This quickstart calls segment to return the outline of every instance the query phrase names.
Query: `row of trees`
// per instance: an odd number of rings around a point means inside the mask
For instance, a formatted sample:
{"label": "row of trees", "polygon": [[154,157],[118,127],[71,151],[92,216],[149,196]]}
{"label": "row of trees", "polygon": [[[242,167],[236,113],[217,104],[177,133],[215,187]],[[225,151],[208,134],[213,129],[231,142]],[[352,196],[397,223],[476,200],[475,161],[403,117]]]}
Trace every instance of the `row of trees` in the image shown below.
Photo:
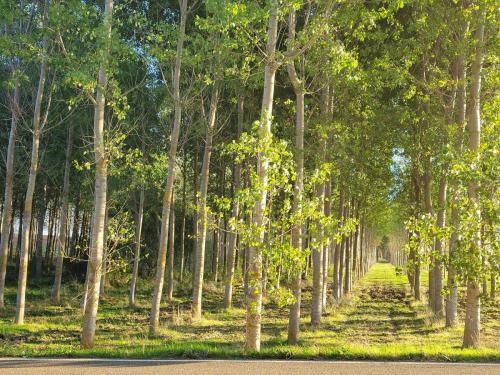
{"label": "row of trees", "polygon": [[[498,197],[495,191],[498,180],[496,149],[498,142],[498,74],[492,72],[496,69],[497,51],[494,46],[498,43],[497,36],[487,31],[494,28],[495,21],[488,2],[459,2],[450,8],[443,8],[446,22],[431,13],[426,23],[429,27],[415,32],[424,34],[428,41],[422,48],[410,77],[414,83],[415,93],[412,114],[416,120],[412,125],[413,148],[407,159],[407,189],[405,202],[408,206],[406,227],[407,231],[408,275],[415,298],[421,299],[420,277],[422,267],[427,268],[429,281],[428,306],[438,319],[445,318],[447,328],[457,324],[458,294],[459,287],[464,285],[467,290],[463,347],[478,347],[480,343],[480,302],[482,298],[488,299],[487,281],[491,281],[491,295],[494,300],[499,261],[498,236]],[[481,282],[485,286],[481,293]]]}
{"label": "row of trees", "polygon": [[[446,327],[457,325],[459,287],[466,286],[466,305],[464,347],[478,347],[480,343],[480,299],[488,297],[487,281],[491,282],[490,295],[494,301],[499,257],[497,232],[498,198],[495,192],[498,176],[495,147],[498,142],[498,75],[492,72],[496,69],[497,52],[494,46],[498,41],[493,33],[487,32],[494,29],[495,18],[490,12],[490,3],[458,2],[451,7],[447,4],[425,19],[426,28],[417,27],[414,32],[427,42],[421,46],[413,67],[406,76],[412,83],[414,107],[405,109],[405,116],[412,116],[410,136],[412,145],[404,160],[405,166],[397,173],[407,181],[401,192],[399,204],[405,211],[406,231],[399,230],[389,237],[385,248],[394,264],[407,267],[409,280],[415,299],[421,299],[421,271],[428,268],[429,287],[427,300],[430,309],[438,319],[445,318]],[[415,11],[415,17],[422,17],[423,8]],[[400,245],[405,236],[407,244],[402,250]],[[483,292],[479,291],[482,282]]]}
{"label": "row of trees", "polygon": [[[224,307],[231,308],[234,284],[243,281],[247,314],[246,348],[259,351],[264,293],[290,309],[288,339],[291,344],[299,342],[302,288],[310,273],[312,281],[311,326],[318,327],[326,304],[339,301],[376,260],[376,248],[384,234],[401,232],[401,222],[408,217],[408,256],[397,257],[408,269],[415,296],[419,299],[420,269],[430,259],[430,304],[439,317],[445,267],[456,313],[456,287],[467,282],[468,300],[464,346],[479,346],[479,280],[493,274],[498,254],[496,236],[495,147],[498,110],[496,59],[493,2],[471,2],[387,1],[356,3],[329,1],[243,1],[207,0],[202,2],[66,1],[2,1],[1,64],[3,131],[1,137],[5,158],[0,255],[0,305],[3,309],[7,271],[18,280],[16,323],[23,324],[28,271],[32,263],[37,280],[44,274],[53,276],[53,303],[60,303],[63,275],[80,275],[84,281],[82,347],[93,346],[99,302],[111,277],[119,281],[119,269],[129,275],[129,303],[133,307],[140,275],[153,285],[149,329],[151,335],[159,334],[161,301],[173,299],[176,285],[192,280],[192,319],[202,318],[204,280],[209,275],[224,288]],[[487,122],[484,141],[479,145],[482,113]],[[447,225],[443,217],[450,209],[453,225]],[[465,115],[467,92],[473,109]],[[486,89],[481,89],[480,75],[486,75]],[[440,178],[439,189],[433,188],[432,179]],[[434,195],[439,199],[435,209],[431,208]],[[451,258],[443,248],[449,242]]]}

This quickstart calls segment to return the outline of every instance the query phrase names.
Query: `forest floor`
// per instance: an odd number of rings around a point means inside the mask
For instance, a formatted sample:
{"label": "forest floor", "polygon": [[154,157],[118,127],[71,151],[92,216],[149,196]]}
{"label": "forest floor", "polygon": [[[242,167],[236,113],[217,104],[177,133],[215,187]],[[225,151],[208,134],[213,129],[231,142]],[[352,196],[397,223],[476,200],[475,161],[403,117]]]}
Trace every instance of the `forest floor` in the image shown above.
{"label": "forest floor", "polygon": [[[498,301],[482,304],[481,349],[461,349],[463,327],[461,323],[455,328],[445,330],[443,321],[433,321],[423,302],[414,301],[410,296],[405,275],[398,275],[395,268],[387,263],[378,263],[356,284],[351,294],[338,306],[329,306],[323,317],[321,329],[312,330],[309,324],[310,287],[304,289],[300,344],[290,347],[286,342],[288,310],[267,302],[263,313],[262,338],[262,349],[260,353],[246,353],[243,349],[245,329],[245,311],[242,305],[242,288],[236,288],[235,308],[228,310],[221,309],[223,293],[222,286],[208,283],[204,292],[204,318],[198,322],[190,322],[189,315],[190,296],[188,287],[178,289],[179,298],[163,305],[161,334],[153,339],[148,337],[149,298],[151,291],[144,282],[139,285],[138,306],[131,309],[127,304],[127,287],[110,287],[99,307],[95,348],[85,350],[79,349],[79,337],[81,326],[81,286],[75,283],[65,287],[63,296],[64,304],[60,306],[50,306],[50,287],[30,287],[27,294],[26,325],[14,326],[15,288],[9,287],[7,297],[8,308],[0,314],[0,356],[58,357],[169,358],[240,358],[335,359],[474,361],[487,361],[500,362],[500,317]],[[460,313],[463,319],[463,302]]]}

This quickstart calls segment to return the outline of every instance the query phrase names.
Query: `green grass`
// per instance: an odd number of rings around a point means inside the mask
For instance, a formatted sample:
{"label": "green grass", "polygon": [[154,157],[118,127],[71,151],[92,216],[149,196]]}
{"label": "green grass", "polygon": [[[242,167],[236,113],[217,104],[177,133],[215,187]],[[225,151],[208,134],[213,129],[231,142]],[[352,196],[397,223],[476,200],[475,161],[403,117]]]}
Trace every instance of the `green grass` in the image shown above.
{"label": "green grass", "polygon": [[302,329],[299,346],[291,346],[286,344],[287,310],[267,302],[263,316],[261,353],[243,351],[245,320],[241,288],[236,288],[236,307],[228,311],[221,309],[222,285],[206,285],[204,299],[204,319],[192,324],[189,318],[189,288],[180,288],[178,300],[163,305],[161,315],[162,328],[159,337],[148,338],[149,298],[151,291],[143,280],[139,289],[138,307],[132,309],[127,306],[126,286],[110,288],[99,309],[96,343],[93,349],[82,350],[79,346],[79,336],[81,325],[81,311],[80,307],[81,285],[71,284],[65,287],[62,306],[50,306],[50,288],[29,288],[26,324],[22,326],[13,326],[15,290],[9,287],[7,298],[9,306],[0,316],[0,356],[48,356],[142,358],[232,358],[238,357],[263,358],[413,360],[466,361],[500,361],[498,304],[484,305],[482,312],[482,349],[461,349],[462,324],[452,329],[445,329],[442,321],[432,322],[423,302],[416,302],[410,297],[405,275],[397,276],[394,267],[386,262],[374,266],[363,279],[357,282],[354,290],[340,306],[328,306],[320,329],[312,330],[309,324],[310,287],[305,286],[302,316]]}

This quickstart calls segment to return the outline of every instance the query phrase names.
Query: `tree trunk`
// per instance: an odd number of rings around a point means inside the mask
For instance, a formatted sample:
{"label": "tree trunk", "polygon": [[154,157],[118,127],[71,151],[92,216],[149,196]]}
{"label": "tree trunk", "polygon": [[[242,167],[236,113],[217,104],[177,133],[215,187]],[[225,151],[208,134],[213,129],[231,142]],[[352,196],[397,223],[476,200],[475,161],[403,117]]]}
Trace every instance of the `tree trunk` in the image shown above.
{"label": "tree trunk", "polygon": [[[456,248],[458,244],[460,220],[460,211],[458,207],[458,186],[457,182],[453,182],[452,189],[452,204],[450,221],[452,229],[449,244],[449,259],[447,285],[449,293],[446,299],[446,327],[452,327],[456,325],[458,313],[457,314],[458,300],[458,290],[455,279],[456,271],[453,264],[456,252]],[[466,77],[465,54],[461,53],[457,59],[456,74],[457,87],[456,102],[456,122],[458,129],[454,147],[458,156],[462,153],[464,129],[466,114]],[[468,32],[469,26],[468,22],[464,25],[463,36]]]}
{"label": "tree trunk", "polygon": [[[323,274],[323,245],[321,244],[312,250],[313,277],[312,296],[311,319],[311,324],[313,328],[317,328],[321,322],[323,301],[322,296],[323,288],[322,284],[324,279]],[[316,189],[316,196],[319,201],[319,205],[318,209],[322,214],[324,207],[324,183],[319,183]],[[319,221],[316,223],[320,241],[322,238],[322,233],[321,222]]]}
{"label": "tree trunk", "polygon": [[40,211],[38,214],[37,223],[37,231],[35,249],[35,278],[39,284],[40,280],[41,281],[43,273],[43,246],[44,228],[46,212],[47,208],[46,195],[46,186],[44,186],[44,197]]}
{"label": "tree trunk", "polygon": [[366,259],[365,250],[365,231],[364,218],[362,215],[360,222],[360,240],[359,238],[360,244],[359,243],[360,253],[360,257],[359,261],[360,265],[360,278],[364,276],[365,272],[365,257]]}
{"label": "tree trunk", "polygon": [[[224,306],[226,309],[232,307],[232,296],[233,282],[235,267],[235,262],[237,238],[237,231],[231,230],[228,235],[228,247],[226,267],[224,301]],[[236,222],[239,218],[239,201],[237,198],[238,190],[240,189],[241,181],[241,164],[235,162],[233,176],[233,195],[234,195],[232,211],[232,217]],[[237,142],[238,142],[242,132],[243,126],[244,104],[244,99],[243,95],[238,95],[237,111],[238,115],[237,124]]]}
{"label": "tree trunk", "polygon": [[223,237],[222,254],[221,252],[222,260],[222,275],[221,280],[223,283],[226,277],[227,263],[228,253],[229,231],[229,223],[226,217],[226,214],[224,213],[223,221],[224,225],[223,233]]}
{"label": "tree trunk", "polygon": [[[28,267],[28,257],[29,235],[31,227],[33,198],[35,187],[38,168],[40,139],[43,126],[45,121],[41,119],[41,114],[42,104],[48,68],[47,63],[47,50],[48,40],[45,36],[43,43],[42,52],[42,57],[38,87],[35,102],[33,121],[33,126],[32,147],[29,176],[24,205],[23,222],[23,229],[21,235],[21,242],[20,257],[15,322],[17,324],[24,324],[25,301]],[[45,1],[44,8],[44,28],[47,28],[48,20],[48,1]]]}
{"label": "tree trunk", "polygon": [[89,222],[88,224],[89,218],[88,219],[89,214],[87,212],[83,211],[82,217],[82,221],[79,236],[77,242],[77,250],[78,250],[77,254],[78,258],[82,258],[83,256],[83,251],[84,247],[87,243],[86,239],[88,238],[88,230]]}
{"label": "tree trunk", "polygon": [[[298,77],[294,62],[290,62],[287,66],[288,75],[293,87],[296,98],[295,150],[296,170],[296,178],[294,184],[294,198],[292,210],[292,215],[296,215],[297,217],[291,230],[291,236],[292,246],[302,253],[302,230],[303,224],[301,219],[304,184],[304,134],[305,128],[304,111],[305,107],[304,100],[305,93],[303,81]],[[298,343],[299,338],[300,326],[301,295],[302,281],[302,271],[299,267],[298,269],[293,270],[291,287],[295,300],[290,309],[288,327],[288,343],[293,345]],[[289,25],[288,36],[290,41],[295,40],[296,17],[295,11],[291,11],[289,17]]]}
{"label": "tree trunk", "polygon": [[493,303],[495,303],[496,295],[496,281],[497,277],[495,273],[492,273],[491,277],[490,288],[490,298]]}
{"label": "tree trunk", "polygon": [[76,202],[74,205],[73,211],[72,228],[68,246],[68,252],[69,256],[74,257],[76,252],[76,247],[79,234],[80,224],[81,219],[80,214],[80,194],[78,194],[76,198]]}
{"label": "tree trunk", "polygon": [[351,258],[352,240],[352,236],[350,233],[346,238],[345,252],[344,263],[345,267],[344,272],[344,284],[343,291],[344,289],[344,294],[348,294],[350,292],[351,268]]}
{"label": "tree trunk", "polygon": [[53,203],[49,216],[48,235],[46,246],[45,259],[46,264],[50,264],[53,250],[54,237],[56,236],[56,231],[57,213],[58,201],[58,197],[55,197]]}
{"label": "tree trunk", "polygon": [[[341,272],[340,270],[341,268],[340,262],[342,249],[342,238],[340,241],[335,243],[335,246],[333,264],[334,269],[333,272],[333,294],[334,300],[339,304],[341,296],[340,286],[342,281],[340,276]],[[344,202],[344,192],[342,188],[340,188],[339,207],[338,218],[339,222],[338,226],[339,230],[342,225],[343,218]]]}
{"label": "tree trunk", "polygon": [[[488,274],[484,274],[482,278],[482,294],[484,299],[487,300],[488,298]],[[486,265],[486,258],[483,254],[482,259],[482,268],[484,269]],[[484,231],[484,225],[483,227],[483,233]],[[481,245],[484,246],[483,242]]]}
{"label": "tree trunk", "polygon": [[212,254],[212,269],[213,281],[216,283],[218,279],[218,273],[219,261],[221,245],[221,239],[220,226],[221,222],[219,218],[215,220],[215,224],[217,228],[213,231]]}
{"label": "tree trunk", "polygon": [[[345,248],[344,267],[345,265],[344,276],[344,293],[346,294],[350,292],[351,278],[351,253],[352,239],[352,235],[350,234],[346,236]],[[352,203],[347,205],[347,214],[346,218],[352,217]]]}
{"label": "tree trunk", "polygon": [[[352,274],[351,279],[354,280],[357,276],[357,272],[358,250],[358,246],[359,228],[359,224],[357,224],[355,230],[353,238],[352,255],[353,253],[352,260],[352,266],[351,270]],[[355,212],[354,216],[358,223],[359,223],[359,202],[356,202],[355,208]]]}
{"label": "tree trunk", "polygon": [[[199,144],[197,140],[195,143],[195,147],[193,161],[193,182],[192,187],[193,185],[193,204],[195,208],[198,207],[197,187],[199,186],[198,181],[198,172],[197,174],[198,169],[199,149]],[[193,234],[192,238],[193,238],[192,244],[191,259],[189,264],[189,268],[194,275],[194,259],[195,255],[196,243],[198,236],[198,222],[197,209],[193,209],[193,219],[192,223],[193,229]]]}
{"label": "tree trunk", "polygon": [[172,194],[172,206],[170,214],[170,222],[169,245],[168,253],[167,282],[166,299],[170,301],[173,299],[174,281],[174,261],[175,229],[175,196],[174,198],[175,191]]}
{"label": "tree trunk", "polygon": [[207,198],[209,178],[209,172],[210,162],[213,146],[213,137],[215,129],[216,114],[218,102],[219,86],[218,82],[215,82],[212,91],[209,115],[207,126],[206,141],[202,166],[200,176],[200,180],[197,217],[198,221],[197,226],[197,233],[195,253],[195,266],[193,276],[192,314],[192,318],[196,320],[201,319],[202,307],[202,296],[204,269],[206,240],[208,220],[207,213]]}
{"label": "tree trunk", "polygon": [[108,206],[106,205],[104,224],[103,252],[102,261],[101,274],[101,278],[99,288],[100,292],[100,297],[101,299],[105,297],[105,292],[107,285],[108,264],[111,256],[110,249],[108,242],[108,229],[109,215]]}
{"label": "tree trunk", "polygon": [[[245,345],[246,349],[251,350],[260,351],[261,335],[262,289],[262,255],[260,249],[254,246],[250,246],[248,250],[248,262],[249,290],[247,302],[246,321],[246,341]],[[278,1],[273,0],[271,7],[267,31],[267,44],[266,48],[264,81],[260,128],[258,134],[266,144],[271,134],[271,127],[276,69],[275,55],[277,39],[278,21],[278,9],[279,5]],[[259,197],[254,205],[252,213],[252,224],[259,232],[258,237],[258,241],[263,242],[265,237],[265,225],[264,220],[267,198],[268,176],[268,161],[261,152],[257,156],[257,172],[259,187]]]}
{"label": "tree trunk", "polygon": [[[475,58],[472,64],[471,73],[471,77],[472,83],[471,88],[470,103],[472,107],[469,112],[468,121],[469,145],[469,150],[477,160],[476,165],[480,165],[479,160],[479,153],[481,129],[480,106],[481,82],[481,74],[483,63],[483,53],[484,25],[486,13],[484,9],[481,12],[481,19],[474,36],[477,43]],[[464,332],[463,345],[464,348],[472,347],[476,348],[480,346],[480,295],[479,280],[475,277],[470,277],[467,282],[465,326]],[[477,216],[478,223],[481,220],[479,208],[478,181],[473,178],[468,184],[468,195],[474,206],[473,210]],[[480,245],[480,233],[476,233],[476,237],[473,241],[471,250],[473,254],[479,254],[478,249]],[[475,255],[470,255],[473,262],[481,262],[481,259]]]}
{"label": "tree trunk", "polygon": [[[413,263],[412,278],[413,284],[412,286],[415,299],[419,300],[421,299],[420,286],[420,255],[413,249],[411,255]],[[416,217],[419,213],[420,197],[420,176],[417,167],[413,165],[412,177],[414,188],[414,206],[415,204],[414,213]]]}
{"label": "tree trunk", "polygon": [[[433,310],[436,317],[440,319],[444,317],[444,302],[442,294],[443,284],[442,266],[441,259],[443,252],[444,245],[443,240],[436,238],[435,241],[435,249],[436,257],[434,261],[435,268],[434,273],[434,287]],[[437,227],[441,229],[445,227],[447,192],[447,176],[445,173],[441,178],[439,186],[438,198]]]}
{"label": "tree trunk", "polygon": [[61,299],[60,294],[64,258],[67,254],[66,244],[67,228],[68,227],[70,182],[71,164],[71,158],[73,138],[73,127],[71,124],[68,130],[68,136],[66,149],[64,177],[63,184],[62,201],[59,231],[58,251],[56,265],[55,275],[52,293],[52,304],[59,304]]}
{"label": "tree trunk", "polygon": [[105,229],[105,223],[107,211],[107,163],[104,139],[104,125],[105,103],[104,91],[107,85],[107,71],[111,39],[113,0],[106,0],[104,14],[105,44],[100,63],[98,78],[97,93],[94,106],[94,149],[96,169],[95,183],[94,212],[87,270],[87,292],[83,320],[81,339],[81,347],[88,348],[93,347],[95,335],[97,310],[98,310],[102,270]]}
{"label": "tree trunk", "polygon": [[[347,236],[343,235],[341,240],[340,247],[340,256],[339,263],[338,278],[339,282],[338,283],[339,301],[343,298],[344,292],[344,268],[346,254],[347,240]],[[346,203],[343,210],[343,221],[347,220],[348,209]]]}
{"label": "tree trunk", "polygon": [[135,304],[135,295],[137,282],[141,250],[141,239],[143,218],[144,204],[144,186],[141,186],[140,190],[139,199],[139,203],[136,216],[135,239],[135,248],[133,269],[131,282],[130,286],[129,301],[129,306],[134,308]]}
{"label": "tree trunk", "polygon": [[37,222],[36,215],[32,215],[31,224],[30,223],[29,244],[29,249],[28,254],[29,252],[28,261],[28,268],[30,263],[31,262],[35,262],[35,269],[36,267],[36,261],[35,256],[37,237],[38,230],[37,227]]}
{"label": "tree trunk", "polygon": [[[427,215],[433,216],[432,193],[432,179],[430,170],[430,157],[427,162],[426,169],[423,176],[423,184],[424,206],[424,210]],[[430,263],[428,275],[428,304],[431,310],[434,312],[435,302],[435,275],[436,271],[435,266],[435,258],[431,252],[430,259]],[[431,251],[433,249],[428,249]]]}
{"label": "tree trunk", "polygon": [[[14,86],[12,94],[9,98],[10,111],[12,117],[6,158],[4,199],[3,203],[2,220],[0,243],[0,310],[5,307],[4,297],[5,293],[5,281],[9,250],[9,240],[13,235],[13,227],[9,224],[13,223],[13,195],[14,173],[15,146],[17,135],[17,128],[20,115],[20,88],[19,77],[14,78]],[[17,63],[13,63],[13,74],[16,74]]]}
{"label": "tree trunk", "polygon": [[[10,230],[7,249],[8,257],[5,262],[6,265],[9,260],[12,261],[14,258],[13,240],[14,228],[15,214],[11,214],[10,225]],[[12,206],[11,204],[11,210],[13,210],[16,206],[16,202],[14,201]],[[5,277],[2,280],[2,285],[4,285]],[[2,289],[2,294],[3,292],[3,287]],[[5,272],[4,275],[2,276],[5,276]],[[10,248],[10,253],[9,251]]]}
{"label": "tree trunk", "polygon": [[187,166],[187,162],[186,164],[187,159],[184,153],[183,168],[183,173],[182,196],[182,223],[181,227],[180,250],[180,270],[179,279],[182,284],[184,278],[185,258],[185,246],[186,224],[186,186]]}
{"label": "tree trunk", "polygon": [[[322,310],[326,309],[327,303],[328,280],[329,262],[331,244],[330,239],[329,237],[323,247],[323,261],[322,268],[323,278],[321,282],[322,286]],[[331,216],[331,180],[329,175],[324,183],[323,194],[323,208],[324,216],[327,218]],[[321,114],[325,121],[329,121],[330,109],[330,88],[327,84],[323,89],[321,95]],[[326,151],[327,146],[326,141],[323,141],[323,160],[328,163],[330,162],[330,155]]]}
{"label": "tree trunk", "polygon": [[21,243],[22,236],[21,236],[23,224],[24,204],[24,194],[23,196],[19,201],[20,206],[19,209],[19,220],[18,231],[16,241],[16,253],[15,257],[16,261],[16,273],[18,272],[19,264],[19,257],[20,253]]}
{"label": "tree trunk", "polygon": [[418,265],[419,260],[417,255],[417,263],[414,276],[414,293],[415,299],[420,300],[421,298],[420,286],[421,282],[420,283],[421,277],[421,269],[419,263]]}
{"label": "tree trunk", "polygon": [[155,335],[158,331],[161,300],[166,262],[167,242],[170,214],[175,176],[175,166],[177,149],[181,123],[182,110],[180,92],[180,80],[182,56],[185,34],[187,11],[187,0],[180,1],[180,21],[174,72],[173,77],[174,115],[174,120],[171,137],[168,164],[167,182],[163,198],[162,219],[159,248],[154,286],[149,327],[149,331],[150,335]]}

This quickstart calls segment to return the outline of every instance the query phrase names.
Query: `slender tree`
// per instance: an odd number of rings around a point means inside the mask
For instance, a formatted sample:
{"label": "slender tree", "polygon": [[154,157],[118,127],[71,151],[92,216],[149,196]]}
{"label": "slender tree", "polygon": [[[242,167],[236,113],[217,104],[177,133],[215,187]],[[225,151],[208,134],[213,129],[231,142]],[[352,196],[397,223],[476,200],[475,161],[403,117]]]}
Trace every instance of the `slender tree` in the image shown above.
{"label": "slender tree", "polygon": [[81,337],[81,345],[84,349],[94,346],[96,322],[99,301],[102,272],[106,216],[107,212],[107,187],[108,163],[104,138],[105,92],[108,81],[108,71],[112,33],[113,0],[106,0],[103,17],[103,22],[105,33],[103,50],[100,56],[100,63],[94,108],[94,153],[95,161],[94,210],[93,214],[86,282],[86,294]]}
{"label": "slender tree", "polygon": [[[450,221],[452,229],[449,242],[449,256],[450,260],[448,265],[447,286],[449,293],[446,299],[446,327],[452,327],[456,325],[458,313],[457,311],[458,305],[458,290],[456,276],[456,270],[454,264],[459,235],[458,231],[460,224],[460,210],[458,206],[459,195],[457,191],[458,185],[457,181],[453,181],[452,186],[452,203]],[[463,146],[463,137],[465,129],[466,111],[466,77],[465,54],[462,50],[457,59],[455,72],[456,90],[455,120],[457,128],[454,144],[454,150],[456,154],[461,155]],[[469,27],[469,23],[467,21],[460,32],[459,41],[463,42],[465,35],[468,31]]]}
{"label": "slender tree", "polygon": [[[480,9],[479,24],[474,34],[474,40],[476,44],[476,48],[474,60],[471,69],[471,77],[472,83],[470,93],[470,107],[467,126],[469,137],[469,143],[468,147],[475,160],[479,160],[479,153],[481,130],[481,110],[480,105],[481,83],[481,74],[483,66],[483,49],[486,12],[484,9]],[[468,276],[467,283],[465,325],[463,343],[463,347],[479,347],[480,343],[480,296],[481,292],[477,276]],[[473,204],[476,209],[472,210],[479,216],[480,215],[479,208],[478,181],[473,177],[468,184],[468,195]],[[477,250],[481,246],[479,237],[481,233],[477,233],[471,245],[471,252],[469,261],[474,262],[481,262],[477,255]]]}
{"label": "slender tree", "polygon": [[[235,231],[231,231],[228,235],[228,242],[227,257],[225,279],[224,307],[229,309],[232,305],[233,283],[235,268],[235,260],[237,240],[237,234]],[[244,101],[244,98],[242,94],[238,95],[237,110],[237,141],[240,137],[243,129]],[[239,189],[241,185],[241,163],[235,163],[233,171],[233,191],[236,193]],[[240,204],[238,198],[233,199],[232,217],[235,221],[239,219]]]}
{"label": "slender tree", "polygon": [[[33,198],[38,170],[40,138],[46,121],[50,104],[50,94],[44,119],[42,117],[42,107],[48,68],[48,60],[47,56],[48,50],[48,37],[44,36],[41,54],[41,62],[38,86],[35,101],[33,117],[33,130],[31,156],[29,175],[24,204],[23,221],[23,229],[21,233],[21,242],[19,268],[15,323],[20,324],[24,324],[25,305],[25,301],[27,282],[29,251],[29,237],[31,229]],[[43,17],[44,30],[46,31],[48,24],[49,4],[48,0],[44,2]]]}
{"label": "slender tree", "polygon": [[[262,291],[262,253],[256,246],[252,245],[247,249],[248,264],[249,290],[247,299],[246,324],[246,349],[260,351],[261,335]],[[270,5],[270,12],[267,30],[267,44],[265,54],[265,67],[261,116],[259,127],[259,136],[265,144],[271,136],[272,113],[274,96],[275,78],[277,68],[275,59],[278,25],[278,1],[273,0]],[[257,172],[259,187],[259,196],[253,207],[252,216],[252,225],[259,230],[258,238],[261,243],[265,240],[264,235],[264,221],[267,196],[268,174],[268,166],[269,162],[262,151],[257,157]]]}
{"label": "slender tree", "polygon": [[156,270],[149,327],[149,331],[150,335],[154,335],[158,332],[160,308],[166,263],[167,247],[167,240],[172,199],[175,176],[175,167],[178,143],[181,124],[182,108],[180,90],[181,66],[185,35],[187,14],[187,0],[181,0],[180,5],[180,20],[178,33],[177,46],[173,78],[174,121],[170,141],[167,178],[163,199],[162,217],[160,239]]}
{"label": "slender tree", "polygon": [[[298,219],[293,225],[291,231],[292,246],[302,252],[302,229],[303,225],[301,221],[302,201],[304,186],[304,137],[305,125],[304,112],[305,106],[304,102],[305,94],[304,80],[299,78],[295,67],[295,63],[292,61],[287,64],[287,70],[295,95],[295,107],[296,111],[295,126],[295,141],[296,179],[294,183],[294,198],[292,210]],[[295,300],[290,309],[288,327],[288,344],[297,344],[299,339],[300,325],[301,296],[302,282],[302,273],[299,267],[292,273],[292,283],[291,288],[293,292]],[[289,44],[295,40],[296,26],[296,15],[295,11],[290,11],[288,22],[288,34]]]}
{"label": "slender tree", "polygon": [[[169,239],[168,260],[167,277],[167,281],[166,300],[173,300],[174,282],[174,253],[175,247],[174,249],[175,241],[175,209],[171,208],[170,227]],[[173,196],[173,202],[175,202],[175,198]]]}
{"label": "slender tree", "polygon": [[135,306],[135,300],[136,288],[138,276],[139,266],[141,251],[141,239],[143,222],[144,200],[144,187],[145,186],[141,185],[139,195],[139,201],[137,210],[136,214],[135,233],[135,244],[134,259],[132,277],[130,285],[129,300],[129,306],[131,307]]}
{"label": "slender tree", "polygon": [[70,181],[72,148],[73,142],[73,125],[70,125],[68,129],[68,136],[66,146],[64,175],[62,196],[61,213],[59,225],[59,235],[57,245],[58,250],[57,253],[56,266],[52,294],[52,303],[57,304],[61,303],[61,284],[63,269],[63,265],[64,259],[67,255],[67,250],[66,241],[68,224],[69,208]]}
{"label": "slender tree", "polygon": [[213,85],[211,96],[209,113],[207,121],[206,138],[202,166],[200,176],[200,182],[198,199],[197,218],[197,232],[195,252],[195,258],[193,280],[192,317],[196,320],[201,318],[202,310],[202,297],[206,240],[208,221],[207,201],[209,178],[209,169],[213,146],[213,138],[215,130],[216,116],[218,104],[219,88],[219,84],[216,79]]}
{"label": "slender tree", "polygon": [[[12,214],[13,210],[14,171],[15,146],[17,135],[17,130],[20,114],[20,87],[19,78],[14,77],[14,87],[9,98],[9,102],[11,117],[11,124],[6,158],[5,175],[5,181],[4,198],[2,210],[2,219],[0,245],[0,309],[5,308],[5,283],[9,249],[9,238],[12,238],[13,232],[13,225],[14,219]],[[17,75],[17,61],[12,64],[13,75]]]}

